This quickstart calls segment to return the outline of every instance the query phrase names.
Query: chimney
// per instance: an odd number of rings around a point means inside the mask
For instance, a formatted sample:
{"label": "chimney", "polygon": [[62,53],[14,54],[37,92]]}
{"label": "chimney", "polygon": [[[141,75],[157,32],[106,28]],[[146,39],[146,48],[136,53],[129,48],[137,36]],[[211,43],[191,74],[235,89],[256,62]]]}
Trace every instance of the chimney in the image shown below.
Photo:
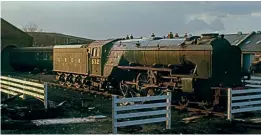
{"label": "chimney", "polygon": [[179,37],[178,33],[176,33],[174,37]]}
{"label": "chimney", "polygon": [[155,35],[156,34],[152,33],[151,37],[155,37]]}
{"label": "chimney", "polygon": [[171,39],[173,38],[173,33],[171,31],[168,35],[168,38]]}
{"label": "chimney", "polygon": [[184,36],[186,39],[188,36],[186,32]]}
{"label": "chimney", "polygon": [[130,39],[133,39],[133,37],[131,33]]}

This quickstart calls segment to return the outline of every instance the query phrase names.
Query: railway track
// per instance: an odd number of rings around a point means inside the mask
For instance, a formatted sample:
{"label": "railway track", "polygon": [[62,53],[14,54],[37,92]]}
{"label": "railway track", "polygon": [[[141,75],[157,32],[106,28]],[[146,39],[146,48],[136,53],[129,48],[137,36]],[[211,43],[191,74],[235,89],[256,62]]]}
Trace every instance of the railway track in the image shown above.
{"label": "railway track", "polygon": [[[177,105],[172,105],[172,107],[174,107],[176,109],[180,110],[184,110],[184,109],[188,111],[188,112],[192,112],[200,114],[204,114],[206,115],[213,116],[224,117],[222,118],[226,117],[226,114],[221,112],[214,112],[206,110],[196,108],[188,107],[184,107]],[[71,88],[71,87],[69,88],[65,86],[61,86],[60,84],[54,83],[49,83],[50,86],[56,86],[65,88],[72,89],[76,91],[86,92],[96,95],[102,95],[108,98],[111,98],[112,95],[116,95],[115,94],[113,94],[101,91],[92,90],[81,88]],[[119,98],[123,98],[123,96],[119,95],[117,95]]]}
{"label": "railway track", "polygon": [[[89,93],[95,95],[100,95],[110,99],[113,96],[111,95],[116,95],[120,98],[123,98],[123,96],[106,92],[104,91],[95,90],[83,88],[78,88],[65,86],[61,85],[57,82],[53,81],[45,81],[33,78],[26,76],[17,75],[13,75],[12,77],[19,78],[26,78],[27,81],[42,83],[44,83],[44,82],[48,83],[48,87],[53,88],[57,88],[62,89],[60,88],[75,90],[73,91],[84,92]],[[174,108],[178,110],[185,110],[189,112],[197,113],[198,114],[202,114],[210,116],[226,117],[226,114],[221,112],[215,112],[202,109],[190,107],[185,107],[178,105],[170,105]]]}

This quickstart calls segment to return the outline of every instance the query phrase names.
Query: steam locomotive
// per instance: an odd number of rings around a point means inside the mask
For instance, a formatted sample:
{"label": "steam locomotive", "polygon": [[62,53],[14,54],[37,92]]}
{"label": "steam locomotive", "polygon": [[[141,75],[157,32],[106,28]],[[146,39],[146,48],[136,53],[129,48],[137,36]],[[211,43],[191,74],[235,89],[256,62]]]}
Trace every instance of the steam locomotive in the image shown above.
{"label": "steam locomotive", "polygon": [[100,90],[121,93],[124,97],[145,96],[149,96],[163,94],[166,90],[174,92],[173,97],[174,101],[181,105],[186,106],[190,103],[196,103],[202,106],[206,109],[211,109],[220,103],[221,89],[237,87],[242,86],[241,77],[242,79],[241,66],[241,51],[239,47],[233,46],[221,35],[214,33],[209,34],[203,34],[199,37],[178,38],[168,39],[159,37],[155,37],[135,39],[120,39],[102,40],[94,41],[90,44],[72,45],[57,45],[53,47],[45,48],[16,48],[11,53],[11,63],[16,69],[29,67],[32,68],[39,67],[41,68],[52,69],[61,85],[66,85],[70,87],[96,88]]}

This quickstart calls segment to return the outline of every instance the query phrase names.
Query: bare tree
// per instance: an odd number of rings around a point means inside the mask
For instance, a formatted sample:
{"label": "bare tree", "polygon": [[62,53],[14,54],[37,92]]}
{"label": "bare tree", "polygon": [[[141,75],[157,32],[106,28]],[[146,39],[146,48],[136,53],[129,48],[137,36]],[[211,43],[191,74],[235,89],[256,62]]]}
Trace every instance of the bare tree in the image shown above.
{"label": "bare tree", "polygon": [[40,29],[39,29],[37,25],[33,23],[30,23],[24,26],[23,27],[23,31],[26,32],[41,32],[44,30]]}

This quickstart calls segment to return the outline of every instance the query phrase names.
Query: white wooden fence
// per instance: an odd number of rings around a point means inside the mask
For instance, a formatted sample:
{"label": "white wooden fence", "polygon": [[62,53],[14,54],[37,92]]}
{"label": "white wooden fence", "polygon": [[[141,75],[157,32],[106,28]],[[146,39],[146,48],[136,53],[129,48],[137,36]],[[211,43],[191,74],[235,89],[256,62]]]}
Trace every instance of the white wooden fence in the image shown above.
{"label": "white wooden fence", "polygon": [[236,113],[248,112],[261,110],[261,88],[256,88],[258,89],[254,89],[236,90],[228,89],[228,98],[227,119],[232,121],[233,117],[232,115]]}
{"label": "white wooden fence", "polygon": [[24,99],[26,94],[27,95],[28,95],[36,98],[42,101],[44,104],[45,109],[49,108],[48,107],[48,98],[47,100],[48,92],[48,87],[46,81],[44,84],[33,82],[27,81],[26,79],[22,79],[12,78],[9,76],[8,77],[4,76],[0,76],[1,89],[0,87],[1,92],[6,93],[12,95],[16,95],[22,92],[23,96],[19,96]]}
{"label": "white wooden fence", "polygon": [[[135,125],[140,125],[145,124],[162,122],[166,122],[166,129],[170,129],[171,127],[171,92],[168,92],[167,95],[145,97],[143,97],[125,98],[119,99],[114,95],[112,99],[112,125],[113,133],[117,135],[117,128],[120,127]],[[151,101],[155,101],[158,100],[166,100],[163,102],[152,103],[146,104],[136,104],[125,106],[118,106],[118,104],[126,102],[138,102]],[[153,118],[147,119],[142,118],[138,120],[131,120],[118,122],[118,119],[125,119],[132,118],[143,117],[146,116],[157,116],[157,118]],[[157,108],[158,107],[163,108],[163,109],[155,111],[139,111],[137,110],[142,109]],[[118,113],[121,111],[129,111],[134,110],[138,111],[134,113]],[[157,115],[165,115],[163,114],[167,115],[163,117]]]}

